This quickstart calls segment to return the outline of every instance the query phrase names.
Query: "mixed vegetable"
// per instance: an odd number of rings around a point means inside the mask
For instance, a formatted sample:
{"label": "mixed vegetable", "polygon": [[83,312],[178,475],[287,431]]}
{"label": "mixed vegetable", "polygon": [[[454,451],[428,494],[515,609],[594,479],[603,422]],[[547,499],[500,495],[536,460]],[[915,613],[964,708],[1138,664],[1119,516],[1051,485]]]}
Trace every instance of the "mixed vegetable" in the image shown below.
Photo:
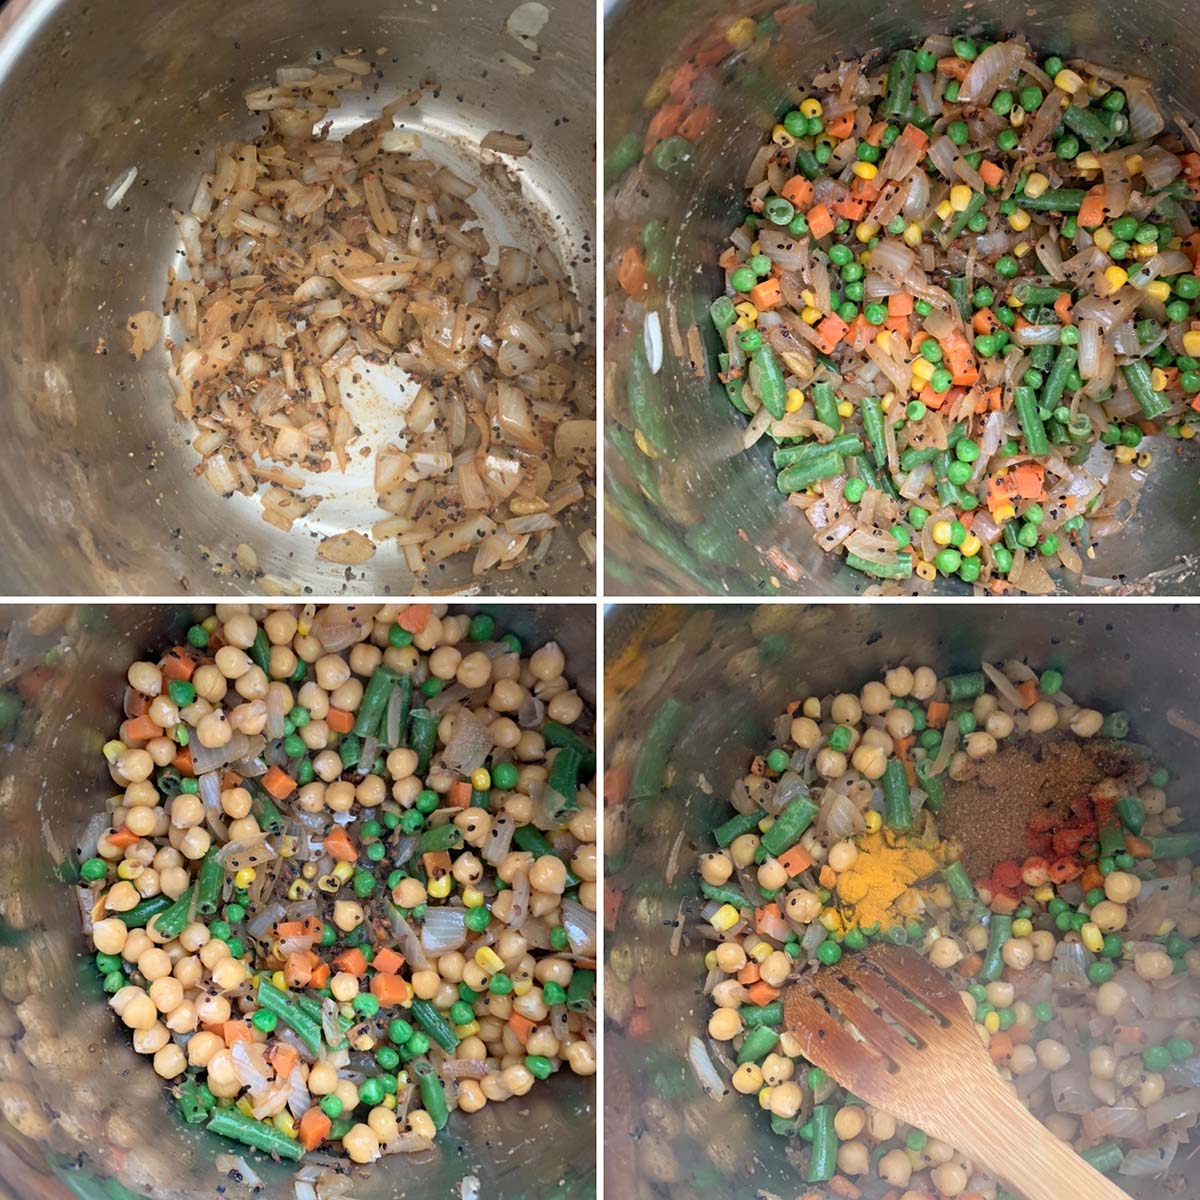
{"label": "mixed vegetable", "polygon": [[563,1068],[585,1076],[595,1072],[596,834],[591,714],[565,675],[564,653],[551,641],[529,654],[487,614],[450,615],[443,604],[220,607],[159,658],[130,665],[120,734],[102,748],[117,791],[85,834],[79,905],[111,1006],[172,1090],[183,1120],[291,1161],[323,1147],[343,1150],[355,1163],[429,1148],[454,1109],[469,1113],[528,1091]]}
{"label": "mixed vegetable", "polygon": [[1050,566],[1080,573],[1097,540],[1125,521],[1154,457],[1142,442],[1153,433],[1191,440],[1200,403],[1200,237],[1193,225],[1200,168],[1200,138],[1182,119],[1169,131],[1145,79],[1088,62],[1036,56],[1023,41],[934,36],[883,61],[847,61],[817,76],[775,125],[746,175],[748,211],[719,260],[728,286],[710,308],[721,341],[720,374],[731,403],[749,418],[744,445],[771,437],[779,490],[805,513],[820,546],[876,580],[956,578],[994,591],[1051,592]]}
{"label": "mixed vegetable", "polygon": [[[1062,673],[1010,661],[940,678],[928,667],[897,666],[856,693],[801,697],[777,721],[771,742],[732,789],[733,813],[711,830],[714,844],[697,862],[703,899],[697,935],[708,942],[704,991],[712,1003],[706,1034],[689,1041],[690,1063],[708,1094],[720,1099],[731,1087],[763,1108],[817,1189],[810,1195],[955,1197],[1004,1200],[1005,1190],[956,1150],[847,1093],[805,1059],[784,1025],[782,993],[790,978],[880,941],[914,946],[955,983],[996,1066],[1037,1116],[1101,1170],[1132,1177],[1169,1174],[1177,1152],[1193,1140],[1200,1111],[1200,945],[1200,834],[1175,832],[1181,812],[1167,802],[1168,771],[1127,741],[1128,716],[1083,707],[1066,694]],[[952,811],[956,795],[999,750],[1096,740],[1097,759],[1117,764],[1051,822],[1043,810],[1030,815],[1027,857],[968,873],[957,840],[938,836],[939,813]]]}

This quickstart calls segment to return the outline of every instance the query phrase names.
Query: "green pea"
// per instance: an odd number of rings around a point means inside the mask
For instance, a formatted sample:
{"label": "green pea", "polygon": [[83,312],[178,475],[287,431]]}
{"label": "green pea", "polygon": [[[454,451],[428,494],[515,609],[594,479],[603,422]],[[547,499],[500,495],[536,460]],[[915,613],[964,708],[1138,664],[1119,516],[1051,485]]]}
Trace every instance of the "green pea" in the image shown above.
{"label": "green pea", "polygon": [[864,315],[869,324],[876,326],[881,326],[886,322],[888,314],[886,306],[876,302],[870,302],[864,308]]}
{"label": "green pea", "polygon": [[947,477],[949,481],[957,486],[965,485],[971,478],[973,470],[969,463],[956,460],[947,468]]}
{"label": "green pea", "polygon": [[946,547],[935,556],[935,564],[937,569],[946,575],[952,574],[958,570],[962,562],[962,555],[958,550]]}
{"label": "green pea", "polygon": [[173,679],[168,682],[167,689],[170,699],[180,708],[186,707],[194,702],[197,694],[194,685],[189,681],[181,679]]}
{"label": "green pea", "polygon": [[936,394],[941,394],[947,392],[951,386],[953,378],[949,370],[943,367],[938,367],[934,371],[929,381],[930,386]]}
{"label": "green pea", "polygon": [[937,60],[936,54],[929,50],[925,49],[921,49],[916,52],[916,66],[918,71],[922,73],[930,73],[936,68]]}
{"label": "green pea", "polygon": [[995,268],[997,273],[1006,278],[1011,278],[1015,276],[1019,269],[1019,265],[1016,259],[1010,255],[1005,255],[996,261]]}
{"label": "green pea", "polygon": [[553,1007],[564,1004],[566,1000],[566,990],[556,982],[550,981],[542,985],[542,992],[543,1000],[548,1007]]}
{"label": "green pea", "polygon": [[862,500],[867,489],[864,481],[856,477],[852,477],[846,481],[843,492],[845,498],[848,502],[857,504]]}
{"label": "green pea", "polygon": [[359,1088],[359,1098],[361,1103],[372,1107],[379,1104],[383,1100],[384,1092],[382,1081],[375,1076],[364,1081]]}
{"label": "green pea", "polygon": [[506,995],[512,992],[513,986],[511,978],[505,972],[498,972],[489,980],[489,992],[496,995]]}
{"label": "green pea", "polygon": [[1142,1061],[1147,1070],[1153,1072],[1160,1072],[1171,1064],[1172,1056],[1166,1046],[1155,1045],[1144,1048],[1142,1055]]}
{"label": "green pea", "polygon": [[891,527],[890,532],[901,549],[907,547],[910,543],[911,537],[906,527],[900,524],[896,524]]}
{"label": "green pea", "polygon": [[969,710],[958,713],[955,719],[961,734],[965,736],[975,731],[977,727],[977,721],[973,713]]}
{"label": "green pea", "polygon": [[830,748],[843,752],[849,749],[854,737],[853,731],[847,726],[839,724],[830,734],[828,738],[828,744]]}
{"label": "green pea", "polygon": [[464,920],[467,928],[473,932],[480,933],[486,929],[491,920],[491,915],[488,909],[481,905],[467,910]]}
{"label": "green pea", "polygon": [[906,407],[906,415],[909,420],[914,422],[922,420],[925,416],[927,411],[926,406],[921,400],[913,400],[908,403]]}
{"label": "green pea", "polygon": [[1015,101],[1013,93],[1008,90],[1002,90],[996,94],[992,101],[991,106],[994,112],[1000,115],[1006,115],[1011,112]]}
{"label": "green pea", "polygon": [[776,748],[767,755],[767,766],[772,772],[781,773],[786,770],[789,762],[789,756],[785,750]]}
{"label": "green pea", "polygon": [[274,1031],[278,1023],[278,1018],[275,1013],[265,1009],[259,1009],[252,1014],[251,1021],[252,1025],[263,1032],[269,1034]]}
{"label": "green pea", "polygon": [[419,1030],[412,1033],[411,1037],[407,1040],[406,1049],[409,1054],[413,1057],[417,1057],[425,1053],[429,1050],[431,1043],[429,1036],[422,1031]]}
{"label": "green pea", "polygon": [[915,530],[919,532],[923,527],[929,516],[928,511],[919,506],[914,505],[909,508],[907,516],[909,522]]}
{"label": "green pea", "polygon": [[1055,534],[1050,532],[1039,544],[1039,550],[1042,555],[1049,558],[1057,552],[1059,545],[1059,537]]}
{"label": "green pea", "polygon": [[1006,152],[1010,152],[1014,150],[1019,143],[1019,137],[1015,130],[1010,128],[1005,128],[997,136],[997,144],[1000,149]]}
{"label": "green pea", "polygon": [[188,630],[186,636],[187,642],[194,647],[203,649],[209,644],[209,634],[201,625],[193,625]]}
{"label": "green pea", "polygon": [[401,1061],[399,1053],[392,1046],[384,1045],[376,1049],[374,1056],[376,1063],[385,1071],[395,1071]]}
{"label": "green pea", "polygon": [[[974,290],[972,301],[976,308],[984,308],[989,307],[994,303],[995,297],[994,290],[989,286],[984,285]],[[926,344],[922,342],[922,347]]]}
{"label": "green pea", "polygon": [[403,648],[411,645],[413,638],[413,634],[396,623],[389,628],[388,637],[389,644],[393,647],[398,648]]}
{"label": "green pea", "polygon": [[996,568],[1000,573],[1005,574],[1011,569],[1013,562],[1013,557],[1011,552],[1006,547],[999,545],[995,545],[992,551]]}
{"label": "green pea", "polygon": [[80,873],[84,879],[90,882],[98,881],[105,878],[107,874],[107,863],[103,858],[93,857],[86,860],[81,864]]}
{"label": "green pea", "polygon": [[816,953],[819,960],[826,965],[834,965],[839,961],[842,955],[842,950],[835,940],[827,939],[818,946]]}
{"label": "green pea", "polygon": [[961,147],[966,143],[969,137],[969,130],[967,124],[959,119],[950,123],[946,130],[947,135],[954,144]]}
{"label": "green pea", "polygon": [[330,1094],[323,1097],[320,1103],[320,1108],[326,1115],[332,1119],[336,1119],[341,1116],[344,1107],[342,1100],[334,1094]]}

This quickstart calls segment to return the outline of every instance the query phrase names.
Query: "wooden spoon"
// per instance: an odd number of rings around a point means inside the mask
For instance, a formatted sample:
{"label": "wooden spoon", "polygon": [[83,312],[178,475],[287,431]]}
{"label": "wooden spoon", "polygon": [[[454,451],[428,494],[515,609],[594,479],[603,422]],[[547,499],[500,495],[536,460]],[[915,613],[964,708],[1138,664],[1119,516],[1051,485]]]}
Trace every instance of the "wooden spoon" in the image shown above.
{"label": "wooden spoon", "polygon": [[[1129,1200],[1129,1196],[1045,1128],[1021,1103],[1013,1087],[998,1074],[958,993],[944,975],[911,949],[877,944],[862,953],[848,954],[833,967],[822,967],[786,989],[783,1000],[786,1027],[799,1040],[804,1056],[857,1096],[958,1149],[1011,1188],[1033,1200]],[[865,1041],[860,1041],[843,1027],[841,1020],[853,1025]],[[879,1009],[897,1024],[882,1020]]]}

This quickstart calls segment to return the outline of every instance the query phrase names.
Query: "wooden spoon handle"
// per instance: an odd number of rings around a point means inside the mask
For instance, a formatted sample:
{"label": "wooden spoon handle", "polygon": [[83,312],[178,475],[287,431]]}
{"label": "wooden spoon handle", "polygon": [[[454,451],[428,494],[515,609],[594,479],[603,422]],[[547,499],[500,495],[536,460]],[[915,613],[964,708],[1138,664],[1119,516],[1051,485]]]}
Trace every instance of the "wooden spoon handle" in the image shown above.
{"label": "wooden spoon handle", "polygon": [[1071,1147],[1052,1134],[1023,1105],[1011,1088],[996,1076],[995,1085],[971,1090],[954,1104],[954,1121],[959,1127],[945,1139],[1029,1200],[1130,1200],[1129,1195],[1079,1156]]}

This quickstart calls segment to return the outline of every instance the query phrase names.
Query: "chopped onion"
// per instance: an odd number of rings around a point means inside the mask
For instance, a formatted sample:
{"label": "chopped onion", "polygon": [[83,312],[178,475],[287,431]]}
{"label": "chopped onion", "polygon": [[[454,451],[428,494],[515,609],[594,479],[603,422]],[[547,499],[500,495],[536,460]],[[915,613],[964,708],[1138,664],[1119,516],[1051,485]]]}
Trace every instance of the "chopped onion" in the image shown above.
{"label": "chopped onion", "polygon": [[226,746],[211,748],[203,746],[193,728],[189,728],[189,743],[194,771],[198,776],[206,773],[218,771],[245,756],[249,748],[249,738],[241,732],[234,732]]}
{"label": "chopped onion", "polygon": [[421,941],[416,932],[393,904],[389,903],[385,906],[393,933],[401,945],[402,951],[410,963],[419,969],[428,968],[429,961]]}
{"label": "chopped onion", "polygon": [[528,872],[523,872],[517,876],[512,888],[512,899],[509,913],[505,923],[512,928],[519,928],[523,923],[528,913],[531,894],[531,887],[528,876]]}
{"label": "chopped onion", "polygon": [[688,1058],[698,1082],[710,1099],[721,1101],[728,1094],[728,1090],[718,1074],[705,1044],[699,1037],[693,1036],[688,1039]]}
{"label": "chopped onion", "polygon": [[596,914],[572,900],[564,900],[561,907],[562,924],[567,934],[572,951],[580,957],[594,958],[597,950]]}
{"label": "chopped onion", "polygon": [[446,769],[467,777],[485,762],[493,747],[494,740],[489,728],[469,709],[463,708],[455,716],[452,736],[442,753],[442,761]]}
{"label": "chopped onion", "polygon": [[1147,1107],[1145,1114],[1148,1127],[1154,1129],[1176,1120],[1200,1115],[1200,1086],[1166,1096]]}
{"label": "chopped onion", "polygon": [[465,920],[466,910],[442,905],[429,905],[426,910],[422,923],[421,942],[428,955],[436,958],[463,945],[467,939]]}
{"label": "chopped onion", "polygon": [[508,853],[515,830],[514,820],[505,813],[494,820],[482,853],[484,860],[493,865],[498,865]]}

